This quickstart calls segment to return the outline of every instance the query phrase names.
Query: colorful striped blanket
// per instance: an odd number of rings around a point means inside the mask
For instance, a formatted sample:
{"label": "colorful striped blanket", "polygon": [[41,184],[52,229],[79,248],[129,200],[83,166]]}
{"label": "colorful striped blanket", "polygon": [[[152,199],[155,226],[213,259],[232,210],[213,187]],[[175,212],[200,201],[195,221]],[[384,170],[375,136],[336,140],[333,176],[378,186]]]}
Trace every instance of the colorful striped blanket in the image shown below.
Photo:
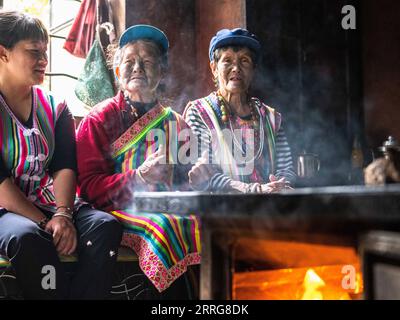
{"label": "colorful striped blanket", "polygon": [[142,270],[158,290],[160,292],[166,289],[180,276],[186,271],[188,266],[200,263],[201,258],[200,254],[201,250],[199,221],[197,217],[193,215],[187,216],[182,216],[170,214],[156,213],[139,213],[128,210],[120,210],[110,212],[118,218],[123,225],[125,231],[123,236],[122,245],[130,247],[134,249],[139,258],[139,265]]}

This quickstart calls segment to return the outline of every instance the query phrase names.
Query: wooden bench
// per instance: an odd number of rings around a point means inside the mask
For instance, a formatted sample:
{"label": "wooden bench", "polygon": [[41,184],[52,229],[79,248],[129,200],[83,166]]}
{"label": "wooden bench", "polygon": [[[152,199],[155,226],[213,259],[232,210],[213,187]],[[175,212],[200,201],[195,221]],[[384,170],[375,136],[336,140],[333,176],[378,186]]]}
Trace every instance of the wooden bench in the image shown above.
{"label": "wooden bench", "polygon": [[[147,279],[140,269],[138,263],[138,257],[132,249],[121,246],[118,251],[117,265],[115,273],[113,276],[113,285],[110,294],[110,299],[125,299],[130,300],[135,298],[147,291],[152,290]],[[5,257],[0,256],[0,299],[22,299],[22,294],[17,284],[16,277],[12,269],[12,266],[9,260]],[[66,256],[59,255],[61,262],[66,264],[66,270],[72,270],[78,260],[76,255]]]}
{"label": "wooden bench", "polygon": [[[138,261],[138,257],[137,256],[133,250],[129,248],[121,246],[118,251],[118,255],[117,260],[118,262],[137,261]],[[68,256],[61,255],[59,256],[62,263],[63,262],[77,262],[77,256],[78,255],[75,254]],[[7,268],[11,266],[11,263],[6,257],[0,256],[0,270]]]}

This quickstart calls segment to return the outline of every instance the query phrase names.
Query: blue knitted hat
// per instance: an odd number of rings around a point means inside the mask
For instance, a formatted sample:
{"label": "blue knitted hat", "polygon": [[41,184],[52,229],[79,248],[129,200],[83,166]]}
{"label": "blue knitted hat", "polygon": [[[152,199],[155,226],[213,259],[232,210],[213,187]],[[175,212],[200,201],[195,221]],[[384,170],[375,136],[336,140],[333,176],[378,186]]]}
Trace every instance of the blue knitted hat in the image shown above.
{"label": "blue knitted hat", "polygon": [[119,47],[121,48],[129,42],[141,39],[148,39],[153,41],[159,45],[162,50],[162,54],[166,54],[169,47],[169,43],[167,38],[164,32],[157,28],[153,26],[149,25],[134,25],[125,30],[121,36],[119,42]]}
{"label": "blue knitted hat", "polygon": [[256,36],[245,29],[239,28],[231,29],[223,29],[217,32],[217,34],[211,39],[209,49],[209,55],[210,61],[213,61],[213,55],[215,50],[222,47],[232,46],[243,46],[248,48],[252,50],[256,55],[257,60],[260,54],[261,45]]}

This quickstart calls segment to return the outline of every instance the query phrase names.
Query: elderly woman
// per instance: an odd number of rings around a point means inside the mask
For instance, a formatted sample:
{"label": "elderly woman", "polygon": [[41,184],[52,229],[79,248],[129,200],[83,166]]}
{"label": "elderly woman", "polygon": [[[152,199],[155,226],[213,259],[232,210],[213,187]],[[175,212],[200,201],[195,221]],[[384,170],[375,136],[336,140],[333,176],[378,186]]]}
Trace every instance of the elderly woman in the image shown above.
{"label": "elderly woman", "polygon": [[[84,299],[105,299],[111,290],[111,276],[116,260],[116,255],[122,234],[122,227],[115,218],[104,212],[92,209],[80,201],[75,201],[76,183],[76,156],[74,120],[64,101],[60,101],[37,85],[43,83],[47,64],[48,33],[40,20],[25,14],[14,11],[0,11],[0,138],[1,142],[0,165],[0,255],[5,256],[11,263],[25,298],[32,299],[59,299],[63,298]],[[79,260],[77,271],[71,282],[68,278],[59,259],[59,255],[69,255],[76,252]]]}
{"label": "elderly woman", "polygon": [[114,60],[114,70],[120,89],[116,96],[97,105],[81,122],[77,132],[77,144],[80,194],[97,207],[108,211],[117,217],[123,223],[125,230],[122,244],[133,248],[138,255],[140,267],[160,292],[169,287],[173,281],[183,274],[189,265],[199,263],[199,231],[197,219],[193,216],[183,217],[161,214],[141,214],[134,211],[134,191],[149,190],[154,191],[173,190],[187,180],[187,169],[174,161],[179,147],[178,136],[183,129],[190,130],[181,116],[162,104],[159,97],[159,84],[165,74],[167,66],[168,40],[166,36],[161,30],[149,25],[136,25],[130,27],[122,34]]}
{"label": "elderly woman", "polygon": [[249,96],[248,91],[259,59],[261,46],[255,35],[244,29],[237,28],[232,30],[224,29],[219,31],[211,40],[209,49],[210,67],[218,90],[205,97],[189,102],[184,112],[184,118],[200,141],[198,153],[202,155],[189,173],[190,182],[193,188],[203,190],[246,193],[255,192],[270,193],[289,188],[295,177],[290,149],[283,128],[281,115],[275,110],[265,104],[257,98]]}

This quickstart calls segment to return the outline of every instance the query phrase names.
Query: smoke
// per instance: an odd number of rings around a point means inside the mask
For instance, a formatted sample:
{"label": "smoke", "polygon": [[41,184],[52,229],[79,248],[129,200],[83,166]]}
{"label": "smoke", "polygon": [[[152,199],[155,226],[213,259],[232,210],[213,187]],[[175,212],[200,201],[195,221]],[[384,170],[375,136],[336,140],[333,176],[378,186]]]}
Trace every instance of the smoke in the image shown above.
{"label": "smoke", "polygon": [[361,61],[357,47],[357,34],[344,31],[341,27],[342,14],[341,9],[344,4],[340,1],[286,1],[273,0],[266,2],[251,0],[246,2],[248,29],[256,34],[262,43],[262,57],[257,76],[253,84],[253,93],[258,96],[267,104],[277,109],[283,116],[283,123],[293,152],[294,160],[303,151],[317,154],[321,160],[321,170],[317,181],[311,181],[320,185],[339,185],[348,184],[347,176],[350,171],[351,150],[354,138],[361,140],[362,149],[366,147],[364,137],[363,127],[362,106],[360,101],[362,84]]}
{"label": "smoke", "polygon": [[[312,181],[321,185],[332,185],[347,184],[347,177],[351,156],[352,141],[348,138],[354,133],[348,122],[348,106],[346,106],[346,78],[335,69],[334,64],[330,64],[329,60],[315,59],[322,53],[310,47],[308,52],[290,52],[291,56],[284,61],[272,54],[266,53],[262,62],[258,67],[252,86],[252,93],[260,98],[263,102],[272,107],[282,114],[282,124],[291,147],[294,163],[302,152],[317,154],[321,161],[321,170],[318,175],[318,181]],[[298,53],[302,60],[306,59],[307,63],[303,61],[299,66]],[[268,53],[273,50],[278,48],[269,48]]]}
{"label": "smoke", "polygon": [[[348,119],[351,107],[347,101],[349,80],[346,76],[346,63],[345,50],[337,50],[337,43],[326,41],[320,36],[323,31],[329,36],[337,37],[335,28],[324,30],[320,29],[326,23],[340,26],[340,10],[335,13],[335,5],[325,8],[326,4],[315,3],[315,8],[298,2],[267,1],[268,3],[256,1],[246,1],[248,29],[257,35],[263,46],[261,63],[257,67],[257,72],[252,84],[251,93],[281,113],[283,117],[283,125],[290,144],[295,167],[297,158],[303,151],[317,155],[321,161],[321,169],[316,180],[311,182],[320,185],[342,185],[348,183],[353,138],[359,129],[348,123]],[[146,23],[152,24],[165,31],[170,43],[169,58],[169,69],[162,83],[164,90],[161,101],[181,113],[188,102],[198,98],[199,83],[204,81],[204,77],[211,77],[207,66],[198,66],[197,54],[207,56],[207,48],[202,48],[203,52],[197,52],[199,33],[196,24],[196,9],[193,3],[179,0],[174,8],[176,19],[166,19],[169,13],[169,1],[158,2],[150,0],[145,6],[127,7],[127,11],[131,12],[127,24]],[[317,16],[316,12],[321,12],[326,16]],[[166,12],[162,12],[159,8],[165,8]],[[346,43],[340,43],[345,48]]]}

